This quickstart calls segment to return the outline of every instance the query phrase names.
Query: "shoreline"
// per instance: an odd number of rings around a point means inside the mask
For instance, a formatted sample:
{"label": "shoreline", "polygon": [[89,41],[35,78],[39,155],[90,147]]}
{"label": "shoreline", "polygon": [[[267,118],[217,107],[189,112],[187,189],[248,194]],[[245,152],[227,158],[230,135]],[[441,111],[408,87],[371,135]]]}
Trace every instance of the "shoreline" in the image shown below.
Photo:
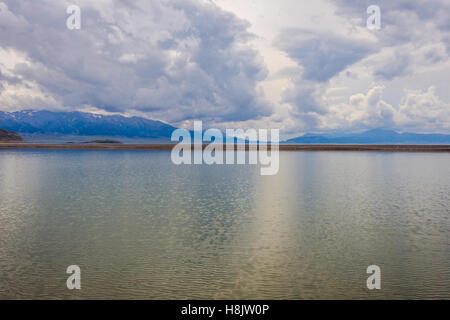
{"label": "shoreline", "polygon": [[[450,145],[383,145],[337,144],[333,145],[329,144],[325,145],[311,144],[279,144],[279,151],[374,151],[397,152],[450,152]],[[63,149],[96,150],[170,150],[177,144],[51,144],[29,143],[14,143],[0,142],[0,150],[15,149]],[[235,146],[235,149],[244,147],[248,151],[248,145]],[[205,143],[202,148],[208,145]],[[270,151],[270,144],[268,148]]]}

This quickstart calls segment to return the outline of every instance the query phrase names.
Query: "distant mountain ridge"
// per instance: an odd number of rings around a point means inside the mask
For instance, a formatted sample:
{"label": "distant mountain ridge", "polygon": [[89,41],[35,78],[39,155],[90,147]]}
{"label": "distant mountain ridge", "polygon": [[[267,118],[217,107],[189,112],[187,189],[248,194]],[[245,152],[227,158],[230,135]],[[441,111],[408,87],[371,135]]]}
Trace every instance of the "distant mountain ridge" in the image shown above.
{"label": "distant mountain ridge", "polygon": [[[24,111],[10,112],[0,112],[0,128],[11,132],[3,132],[4,141],[8,139],[21,139],[20,135],[26,139],[30,136],[36,135],[53,136],[73,136],[138,138],[157,139],[162,142],[169,141],[173,131],[178,129],[164,122],[137,117],[126,117],[119,115],[103,115],[81,112]],[[394,144],[450,144],[450,134],[433,134],[399,133],[393,130],[373,129],[362,133],[344,134],[307,134],[280,142],[287,144]],[[19,134],[14,136],[15,132]]]}
{"label": "distant mountain ridge", "polygon": [[118,115],[103,115],[79,112],[28,111],[5,112],[0,112],[0,128],[23,134],[64,135],[91,136],[117,136],[135,138],[170,138],[172,132],[177,128],[159,121],[136,117],[126,117]]}
{"label": "distant mountain ridge", "polygon": [[283,141],[282,143],[315,144],[450,144],[450,135],[442,134],[433,134],[401,133],[391,130],[377,129],[373,129],[362,133],[348,134],[326,134],[322,135],[310,134],[306,134],[302,136]]}

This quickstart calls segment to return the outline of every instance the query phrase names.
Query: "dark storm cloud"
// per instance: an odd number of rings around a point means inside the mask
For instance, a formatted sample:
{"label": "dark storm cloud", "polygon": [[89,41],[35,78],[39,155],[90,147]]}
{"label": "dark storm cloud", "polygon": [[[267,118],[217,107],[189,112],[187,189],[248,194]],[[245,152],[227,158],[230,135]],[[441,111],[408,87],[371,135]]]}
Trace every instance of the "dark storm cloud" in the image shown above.
{"label": "dark storm cloud", "polygon": [[328,33],[322,33],[310,30],[298,29],[287,29],[280,34],[276,42],[277,46],[288,54],[290,58],[299,63],[304,69],[304,79],[322,82],[327,81],[350,65],[358,61],[374,50],[366,43],[360,40],[355,40]]}
{"label": "dark storm cloud", "polygon": [[68,108],[90,105],[109,111],[127,111],[134,110],[146,112],[151,116],[174,122],[190,119],[202,119],[216,122],[255,119],[271,114],[272,107],[257,89],[257,83],[268,75],[263,58],[247,44],[253,37],[248,31],[249,24],[212,4],[195,1],[140,1],[78,2],[81,8],[82,17],[81,30],[70,30],[66,28],[68,2],[49,0],[38,1],[8,0],[3,2],[0,12],[1,47],[25,53],[30,63],[17,65],[13,73],[35,83]]}

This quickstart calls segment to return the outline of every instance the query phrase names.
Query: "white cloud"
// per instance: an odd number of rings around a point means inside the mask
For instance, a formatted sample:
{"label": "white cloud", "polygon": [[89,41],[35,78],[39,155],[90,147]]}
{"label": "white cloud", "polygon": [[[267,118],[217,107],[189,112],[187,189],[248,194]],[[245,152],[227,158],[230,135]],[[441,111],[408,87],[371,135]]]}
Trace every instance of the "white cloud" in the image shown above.
{"label": "white cloud", "polygon": [[[0,0],[0,30],[8,30],[0,34],[0,104],[2,109],[78,109],[139,115],[188,126],[193,119],[201,119],[214,126],[263,127],[279,128],[289,135],[312,131],[342,130],[351,131],[378,127],[425,132],[449,132],[448,122],[450,69],[449,2],[445,0],[381,0],[377,2],[381,9],[381,31],[366,29],[367,7],[372,1],[346,0],[318,0],[314,1],[282,0],[277,1],[205,0],[121,0],[26,1],[22,0]],[[82,29],[78,31],[67,30],[65,24],[67,4],[78,4],[82,10]]]}
{"label": "white cloud", "polygon": [[416,90],[415,91],[409,90],[403,100],[399,107],[399,113],[397,123],[399,127],[407,130],[433,132],[432,131],[446,132],[448,133],[450,129],[450,103],[445,103],[436,95],[434,87],[429,87],[426,91]]}
{"label": "white cloud", "polygon": [[316,129],[320,131],[333,130],[344,131],[350,128],[359,131],[376,128],[387,128],[402,131],[422,132],[424,133],[439,132],[446,133],[450,128],[450,104],[445,103],[436,96],[434,87],[430,87],[425,91],[406,91],[401,103],[397,107],[386,102],[383,98],[383,92],[385,88],[382,86],[373,86],[366,94],[362,93],[351,95],[346,103],[343,103],[329,106],[329,112],[323,115],[317,115],[317,121],[318,125]]}
{"label": "white cloud", "polygon": [[[266,77],[267,71],[263,60],[247,41],[254,36],[248,31],[248,23],[210,3],[190,0],[154,1],[74,1],[81,6],[82,30],[68,30],[65,26],[67,2],[48,0],[36,2],[9,0],[1,2],[0,27],[9,31],[0,35],[1,47],[26,57],[28,64],[16,64],[9,71],[35,87],[48,98],[48,108],[53,108],[56,100],[61,108],[77,109],[89,106],[115,112],[136,112],[175,123],[188,119],[200,119],[211,122],[256,119],[270,114],[273,108],[258,88],[258,83]],[[39,108],[43,103],[36,104],[33,99],[13,101],[2,96],[0,102],[7,108]],[[11,98],[11,93],[5,93]]]}
{"label": "white cloud", "polygon": [[[286,88],[282,95],[284,102],[292,106],[290,116],[297,120],[298,128],[292,128],[292,132],[339,130],[347,131],[381,127],[399,130],[432,131],[449,132],[447,114],[449,106],[446,86],[450,80],[450,70],[448,50],[448,41],[450,5],[444,1],[382,1],[377,3],[381,8],[382,29],[378,31],[370,31],[370,37],[365,29],[366,7],[372,3],[361,1],[339,1],[333,1],[336,5],[336,13],[354,23],[354,29],[347,29],[345,23],[330,25],[327,31],[312,25],[308,30],[301,29],[279,30],[280,40],[278,44],[292,60],[299,63],[304,73],[299,76],[290,78],[292,86]],[[404,102],[412,99],[413,92],[420,96],[420,107],[413,103]],[[346,88],[337,94],[332,92],[334,87]],[[447,96],[446,101],[436,95],[438,91]],[[442,82],[442,70],[448,71]],[[403,91],[407,92],[403,98],[403,102],[399,101]],[[426,105],[425,111],[416,111]],[[430,92],[430,86],[437,89]],[[433,73],[437,77],[433,83]]]}

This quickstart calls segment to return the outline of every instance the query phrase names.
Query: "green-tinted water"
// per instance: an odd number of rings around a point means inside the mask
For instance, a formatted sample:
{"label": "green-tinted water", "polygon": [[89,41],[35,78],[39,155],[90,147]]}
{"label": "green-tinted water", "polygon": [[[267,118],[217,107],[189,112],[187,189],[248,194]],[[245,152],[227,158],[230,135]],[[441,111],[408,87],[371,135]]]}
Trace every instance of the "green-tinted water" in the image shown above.
{"label": "green-tinted water", "polygon": [[[40,151],[0,151],[0,298],[49,298],[248,299],[360,298],[365,299],[392,298],[450,298],[450,155],[433,153],[280,152],[280,172],[275,176],[260,176],[258,166],[240,165],[209,166],[205,165],[175,166],[170,162],[170,151],[114,151],[44,150]],[[81,266],[83,289],[70,291],[66,287],[66,267],[73,264]],[[373,264],[381,267],[382,290],[369,291],[366,287],[366,268]]]}

